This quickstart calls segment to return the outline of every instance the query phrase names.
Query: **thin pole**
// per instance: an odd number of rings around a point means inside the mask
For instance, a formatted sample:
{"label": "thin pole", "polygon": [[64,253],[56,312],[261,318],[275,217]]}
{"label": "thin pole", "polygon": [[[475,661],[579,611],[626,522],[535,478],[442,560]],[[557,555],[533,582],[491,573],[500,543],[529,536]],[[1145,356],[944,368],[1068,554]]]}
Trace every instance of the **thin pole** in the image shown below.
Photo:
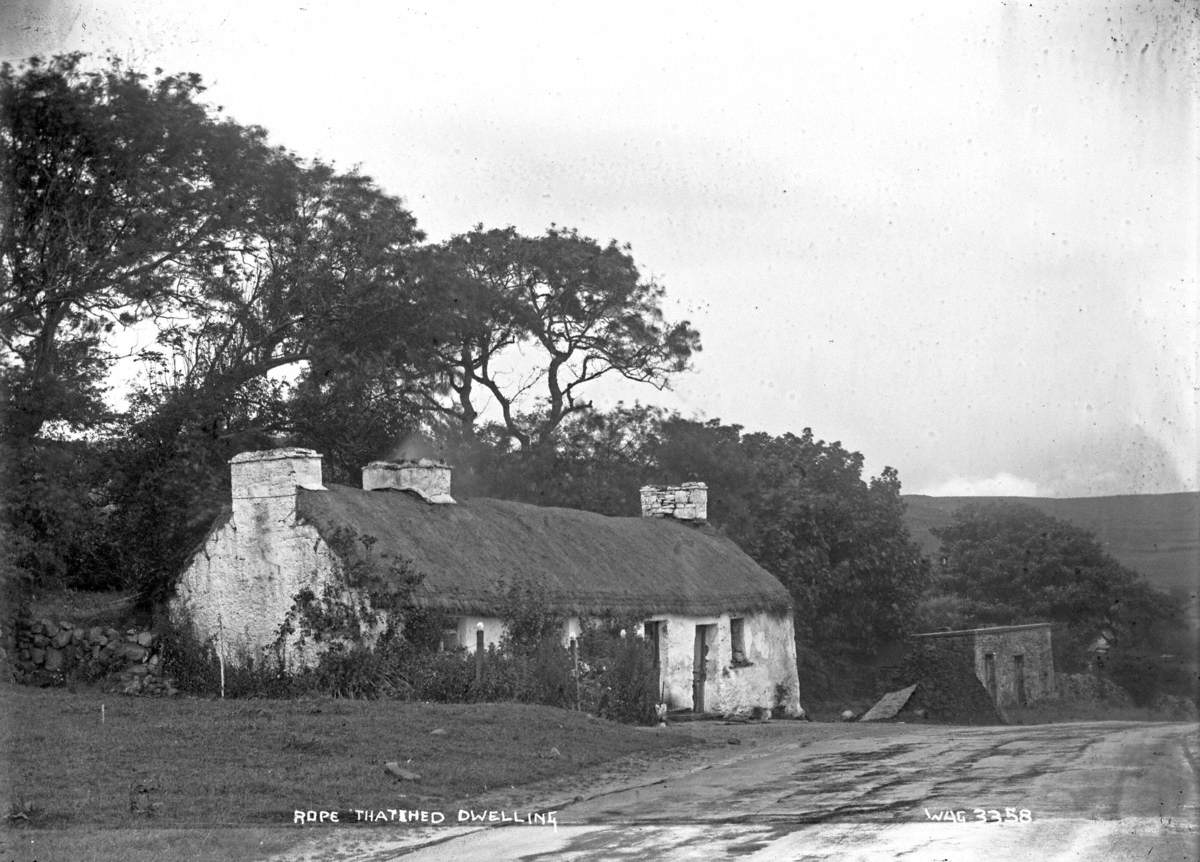
{"label": "thin pole", "polygon": [[484,636],[483,623],[478,623],[476,630],[476,667],[475,680],[477,685],[481,683],[482,677],[483,662],[484,642]]}
{"label": "thin pole", "polygon": [[573,663],[573,670],[575,694],[575,708],[577,712],[581,709],[580,698],[579,665],[579,646],[577,638],[573,637],[570,640],[570,647]]}
{"label": "thin pole", "polygon": [[220,678],[220,698],[224,700],[225,694],[225,666],[223,656],[223,625],[221,616],[218,615],[217,657],[218,658]]}

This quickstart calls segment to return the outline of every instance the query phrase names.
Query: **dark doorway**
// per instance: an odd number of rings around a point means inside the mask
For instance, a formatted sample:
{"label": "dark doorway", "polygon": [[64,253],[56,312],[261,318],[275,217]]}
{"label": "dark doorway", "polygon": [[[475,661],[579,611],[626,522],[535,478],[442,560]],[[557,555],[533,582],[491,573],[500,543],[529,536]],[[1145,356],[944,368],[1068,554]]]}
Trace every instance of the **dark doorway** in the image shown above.
{"label": "dark doorway", "polygon": [[702,625],[697,625],[695,632],[693,679],[693,712],[700,713],[706,711],[705,697],[706,691],[706,681],[708,677],[708,663],[710,651],[712,644],[712,631],[716,626]]}
{"label": "dark doorway", "polygon": [[985,673],[985,684],[988,692],[994,703],[998,703],[997,692],[997,685],[995,653],[985,653],[984,657]]}
{"label": "dark doorway", "polygon": [[1024,664],[1024,655],[1013,655],[1014,671],[1014,682],[1017,704],[1023,707],[1027,705],[1027,699]]}
{"label": "dark doorway", "polygon": [[666,626],[666,621],[645,621],[644,626],[645,637],[651,649],[654,676],[656,683],[656,692],[659,702],[663,702],[665,698],[665,688],[662,677],[662,657]]}

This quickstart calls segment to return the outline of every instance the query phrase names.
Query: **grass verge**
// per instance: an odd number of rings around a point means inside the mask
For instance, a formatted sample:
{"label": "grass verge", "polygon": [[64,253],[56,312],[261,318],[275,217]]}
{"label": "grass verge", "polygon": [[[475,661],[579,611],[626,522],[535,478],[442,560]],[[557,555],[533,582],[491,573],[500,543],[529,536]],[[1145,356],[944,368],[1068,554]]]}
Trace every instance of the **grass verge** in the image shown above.
{"label": "grass verge", "polygon": [[[582,769],[632,754],[653,755],[697,743],[691,737],[648,733],[574,712],[521,704],[440,705],[386,701],[149,699],[4,686],[2,733],[5,813],[21,812],[5,829],[6,859],[241,859],[270,854],[305,836],[292,823],[294,810],[419,809],[448,811],[484,792],[577,773]],[[391,760],[422,776],[416,781],[397,781],[383,767]],[[152,814],[130,810],[150,804]]]}

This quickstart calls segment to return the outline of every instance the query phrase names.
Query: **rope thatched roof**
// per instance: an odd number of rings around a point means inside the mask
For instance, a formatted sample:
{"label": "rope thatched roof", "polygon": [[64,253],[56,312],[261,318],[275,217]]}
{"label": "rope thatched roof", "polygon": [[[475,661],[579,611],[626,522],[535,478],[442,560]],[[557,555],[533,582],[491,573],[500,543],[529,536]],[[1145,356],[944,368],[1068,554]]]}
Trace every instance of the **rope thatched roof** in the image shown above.
{"label": "rope thatched roof", "polygon": [[547,607],[558,612],[581,614],[632,614],[673,613],[701,615],[789,609],[792,601],[784,586],[730,541],[711,530],[663,519],[609,517],[589,512],[480,498],[453,505],[431,505],[407,493],[390,490],[367,491],[331,485],[326,491],[298,490],[297,515],[315,526],[325,540],[351,532],[375,540],[367,551],[361,541],[330,543],[382,575],[398,563],[408,563],[424,577],[413,596],[414,604],[464,613],[493,614],[504,596],[501,584],[532,583],[543,589]]}

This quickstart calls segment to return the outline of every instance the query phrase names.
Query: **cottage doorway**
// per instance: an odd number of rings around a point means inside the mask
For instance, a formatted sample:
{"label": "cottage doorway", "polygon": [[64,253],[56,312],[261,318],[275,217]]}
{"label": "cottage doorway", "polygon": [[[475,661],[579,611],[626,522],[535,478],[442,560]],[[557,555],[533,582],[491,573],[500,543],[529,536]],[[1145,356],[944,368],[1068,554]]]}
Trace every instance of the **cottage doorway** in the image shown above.
{"label": "cottage doorway", "polygon": [[708,676],[708,666],[711,648],[715,639],[715,625],[697,625],[695,631],[693,679],[693,712],[701,713],[706,711],[706,684]]}
{"label": "cottage doorway", "polygon": [[666,700],[662,669],[663,665],[663,648],[666,622],[659,620],[649,620],[644,622],[644,629],[645,637],[651,648],[651,653],[656,690],[656,695],[660,703]]}

